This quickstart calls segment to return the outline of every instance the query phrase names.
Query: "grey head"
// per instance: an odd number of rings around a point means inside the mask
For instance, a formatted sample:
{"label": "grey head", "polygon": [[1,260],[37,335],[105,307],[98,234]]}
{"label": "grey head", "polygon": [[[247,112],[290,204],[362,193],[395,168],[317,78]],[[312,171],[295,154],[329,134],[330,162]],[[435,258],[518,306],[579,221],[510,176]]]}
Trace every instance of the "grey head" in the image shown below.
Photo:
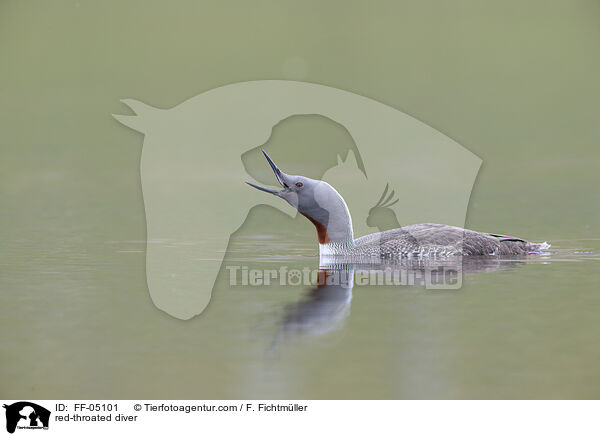
{"label": "grey head", "polygon": [[277,180],[283,189],[279,190],[264,187],[248,182],[247,184],[257,189],[279,197],[286,201],[314,224],[317,230],[318,239],[320,244],[327,244],[331,243],[342,244],[348,243],[353,241],[352,221],[346,203],[338,192],[326,182],[297,175],[290,175],[282,172],[265,151],[262,150],[274,173]]}

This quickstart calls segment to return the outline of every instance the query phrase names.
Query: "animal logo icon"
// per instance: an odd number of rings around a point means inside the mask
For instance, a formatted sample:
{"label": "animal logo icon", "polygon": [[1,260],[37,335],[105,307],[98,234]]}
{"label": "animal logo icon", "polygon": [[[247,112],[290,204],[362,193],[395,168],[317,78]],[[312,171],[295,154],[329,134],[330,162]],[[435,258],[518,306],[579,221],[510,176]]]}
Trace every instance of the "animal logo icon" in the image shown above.
{"label": "animal logo icon", "polygon": [[47,429],[49,426],[49,421],[51,412],[45,408],[35,403],[25,401],[21,401],[8,405],[4,405],[6,417],[6,430],[10,433],[14,433],[17,428],[21,429]]}
{"label": "animal logo icon", "polygon": [[395,198],[395,191],[393,190],[386,196],[388,192],[389,184],[386,184],[385,188],[381,196],[376,205],[369,210],[369,214],[367,218],[367,225],[370,227],[376,227],[380,232],[382,231],[399,228],[401,227],[395,212],[391,207],[397,203],[398,203],[399,199]]}
{"label": "animal logo icon", "polygon": [[[154,304],[174,317],[188,319],[202,312],[207,306],[231,236],[244,223],[250,209],[259,204],[266,204],[294,218],[297,212],[272,197],[246,192],[247,173],[239,157],[249,150],[265,143],[278,123],[295,115],[320,115],[344,127],[357,145],[352,160],[358,164],[361,177],[348,179],[340,186],[350,206],[357,204],[357,216],[365,216],[359,224],[364,226],[368,202],[372,201],[372,190],[361,185],[366,181],[379,187],[387,179],[395,186],[420,186],[413,190],[412,207],[402,213],[411,222],[423,222],[423,215],[431,212],[429,204],[437,202],[441,205],[439,215],[425,220],[464,225],[468,200],[481,160],[445,135],[397,109],[348,91],[311,83],[282,80],[261,80],[231,84],[206,91],[170,109],[159,109],[133,99],[122,100],[136,115],[113,115],[123,124],[145,135],[139,164],[147,228],[146,273],[148,288]],[[420,207],[418,199],[428,199],[427,208]]]}

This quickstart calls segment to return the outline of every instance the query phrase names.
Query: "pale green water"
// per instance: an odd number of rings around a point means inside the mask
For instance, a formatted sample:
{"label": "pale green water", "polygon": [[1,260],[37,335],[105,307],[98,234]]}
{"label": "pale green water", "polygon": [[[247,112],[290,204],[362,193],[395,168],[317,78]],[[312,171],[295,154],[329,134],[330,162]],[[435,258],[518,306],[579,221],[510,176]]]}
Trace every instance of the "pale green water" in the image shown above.
{"label": "pale green water", "polygon": [[[168,10],[158,2],[6,2],[0,4],[1,110],[0,211],[0,398],[598,398],[600,394],[599,344],[600,272],[599,114],[598,55],[600,7],[593,1],[577,1],[559,4],[511,2],[484,6],[479,2],[404,2],[371,7],[358,3],[305,7],[265,2],[233,10],[224,6],[179,1]],[[207,312],[187,323],[170,317],[152,306],[145,283],[145,221],[139,177],[140,136],[115,122],[109,114],[125,112],[118,99],[132,96],[166,108],[212,87],[236,81],[267,78],[292,78],[327,84],[366,95],[409,113],[454,138],[484,160],[469,206],[467,227],[552,242],[553,254],[499,270],[468,274],[459,291],[428,291],[421,288],[354,287],[349,314],[328,333],[299,335],[275,341],[288,305],[308,298],[304,288],[276,287],[230,288],[224,271]],[[301,217],[289,223],[278,213],[257,209],[231,245],[232,255],[260,268],[282,264],[317,267],[313,226]],[[287,152],[284,168],[317,174],[336,160],[314,162],[309,156],[320,148],[317,140],[348,146],[344,135],[311,123],[269,144]],[[249,155],[249,171],[270,171]],[[307,68],[294,66],[289,58],[303,58]]]}
{"label": "pale green water", "polygon": [[[300,303],[311,299],[307,288],[283,286],[229,287],[227,271],[223,271],[209,308],[191,322],[173,319],[153,307],[143,283],[144,241],[90,241],[62,238],[5,247],[12,257],[4,260],[2,306],[3,314],[3,397],[138,398],[598,398],[598,392],[598,289],[599,241],[562,241],[563,246],[582,248],[554,250],[549,256],[503,261],[507,268],[466,274],[461,290],[426,290],[420,287],[355,287],[344,315],[328,314],[325,302],[317,302],[300,313],[299,327],[286,325],[286,315]],[[229,265],[241,264],[258,269],[317,267],[318,261],[309,239],[294,233],[290,235],[276,223],[268,235],[242,231],[232,242]],[[325,317],[313,319],[319,310],[326,310]]]}

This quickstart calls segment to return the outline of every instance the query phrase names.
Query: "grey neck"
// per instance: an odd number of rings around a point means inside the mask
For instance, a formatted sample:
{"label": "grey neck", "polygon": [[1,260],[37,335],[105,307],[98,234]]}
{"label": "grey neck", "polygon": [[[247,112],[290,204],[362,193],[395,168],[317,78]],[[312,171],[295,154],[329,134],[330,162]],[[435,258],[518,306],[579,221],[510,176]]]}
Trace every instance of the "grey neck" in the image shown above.
{"label": "grey neck", "polygon": [[327,211],[327,217],[324,223],[328,237],[326,241],[320,241],[320,253],[328,252],[332,250],[337,251],[353,246],[354,242],[352,219],[346,203],[340,194],[334,188],[325,183],[326,188],[315,197],[320,206]]}

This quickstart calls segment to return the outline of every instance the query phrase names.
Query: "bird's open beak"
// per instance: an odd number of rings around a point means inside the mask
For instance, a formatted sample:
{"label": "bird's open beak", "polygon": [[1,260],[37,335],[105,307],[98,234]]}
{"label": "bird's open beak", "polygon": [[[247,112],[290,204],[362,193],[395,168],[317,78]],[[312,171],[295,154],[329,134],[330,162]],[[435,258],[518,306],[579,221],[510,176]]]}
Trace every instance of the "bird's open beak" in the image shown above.
{"label": "bird's open beak", "polygon": [[268,161],[277,179],[280,184],[284,189],[280,191],[264,187],[249,182],[245,182],[249,185],[259,190],[279,196],[283,192],[284,192],[290,188],[286,183],[286,175],[281,171],[264,150],[261,150]]}

